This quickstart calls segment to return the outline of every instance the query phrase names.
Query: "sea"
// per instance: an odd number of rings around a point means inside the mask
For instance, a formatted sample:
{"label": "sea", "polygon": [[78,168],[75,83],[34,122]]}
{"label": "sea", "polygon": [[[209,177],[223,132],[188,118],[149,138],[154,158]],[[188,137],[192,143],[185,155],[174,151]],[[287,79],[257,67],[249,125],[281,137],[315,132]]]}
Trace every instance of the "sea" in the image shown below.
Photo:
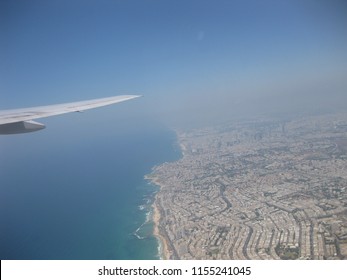
{"label": "sea", "polygon": [[146,174],[150,173],[153,167],[164,162],[177,160],[181,155],[175,133],[162,124],[143,121],[140,126],[108,128],[106,134],[101,127],[97,133],[105,133],[101,136],[85,130],[78,134],[69,127],[64,134],[51,128],[50,132],[37,132],[25,135],[4,136],[0,141],[0,259],[47,260],[108,260],[126,260],[159,259],[159,242],[153,235],[153,224],[151,220],[151,206],[158,188],[143,178]]}

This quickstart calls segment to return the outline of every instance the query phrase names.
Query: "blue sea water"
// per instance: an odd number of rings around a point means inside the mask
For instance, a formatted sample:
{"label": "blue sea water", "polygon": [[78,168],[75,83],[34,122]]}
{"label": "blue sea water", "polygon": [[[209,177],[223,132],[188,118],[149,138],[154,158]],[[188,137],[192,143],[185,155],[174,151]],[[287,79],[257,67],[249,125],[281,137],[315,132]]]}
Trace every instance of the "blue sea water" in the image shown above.
{"label": "blue sea water", "polygon": [[[144,175],[150,173],[152,167],[163,162],[175,160],[180,156],[174,132],[158,124],[150,125],[143,122],[140,129],[119,128],[117,132],[103,137],[94,136],[90,139],[59,139],[59,134],[39,133],[34,136],[8,136],[1,142],[0,155],[0,259],[158,259],[158,242],[152,235],[151,223],[146,223],[146,218],[157,189],[144,180]],[[38,145],[39,141],[47,141],[45,145]]]}

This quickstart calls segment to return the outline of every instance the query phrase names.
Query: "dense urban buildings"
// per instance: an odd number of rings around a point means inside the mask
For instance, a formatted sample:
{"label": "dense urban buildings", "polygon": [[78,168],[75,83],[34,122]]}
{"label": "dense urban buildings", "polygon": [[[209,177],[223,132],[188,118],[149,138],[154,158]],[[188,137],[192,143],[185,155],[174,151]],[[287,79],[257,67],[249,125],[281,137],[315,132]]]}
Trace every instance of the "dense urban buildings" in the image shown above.
{"label": "dense urban buildings", "polygon": [[148,179],[160,186],[154,205],[154,219],[156,223],[156,234],[162,241],[163,257],[169,259],[344,259],[347,255],[347,114],[333,114],[321,116],[304,117],[292,120],[268,120],[242,121],[217,127],[177,132],[179,142],[184,156],[178,161],[163,164],[154,168]]}

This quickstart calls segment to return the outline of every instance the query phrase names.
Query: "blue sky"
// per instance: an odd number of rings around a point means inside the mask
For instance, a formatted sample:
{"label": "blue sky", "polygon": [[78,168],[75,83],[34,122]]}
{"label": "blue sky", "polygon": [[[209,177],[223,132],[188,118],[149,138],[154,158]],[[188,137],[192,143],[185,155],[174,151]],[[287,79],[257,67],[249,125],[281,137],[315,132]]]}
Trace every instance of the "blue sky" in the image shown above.
{"label": "blue sky", "polygon": [[347,46],[347,6],[344,1],[240,1],[210,1],[206,0],[188,1],[109,0],[93,1],[34,1],[2,0],[0,6],[0,93],[2,109],[57,103],[122,94],[142,94],[146,97],[131,104],[118,105],[121,114],[149,115],[174,123],[186,120],[209,123],[209,118],[226,119],[230,110],[246,115],[256,111],[262,112],[278,107],[283,100],[289,100],[289,110],[300,104],[310,104],[313,96],[317,95],[318,107],[323,105],[327,99],[346,100]]}

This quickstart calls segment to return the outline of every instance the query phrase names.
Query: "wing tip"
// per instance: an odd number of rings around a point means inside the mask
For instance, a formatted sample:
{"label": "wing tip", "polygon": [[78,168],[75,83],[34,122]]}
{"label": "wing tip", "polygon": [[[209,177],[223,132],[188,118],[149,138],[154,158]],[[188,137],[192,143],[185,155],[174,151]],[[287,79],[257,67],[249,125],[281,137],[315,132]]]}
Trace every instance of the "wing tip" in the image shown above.
{"label": "wing tip", "polygon": [[127,95],[124,97],[128,99],[127,100],[138,98],[140,98],[144,96],[142,95]]}

